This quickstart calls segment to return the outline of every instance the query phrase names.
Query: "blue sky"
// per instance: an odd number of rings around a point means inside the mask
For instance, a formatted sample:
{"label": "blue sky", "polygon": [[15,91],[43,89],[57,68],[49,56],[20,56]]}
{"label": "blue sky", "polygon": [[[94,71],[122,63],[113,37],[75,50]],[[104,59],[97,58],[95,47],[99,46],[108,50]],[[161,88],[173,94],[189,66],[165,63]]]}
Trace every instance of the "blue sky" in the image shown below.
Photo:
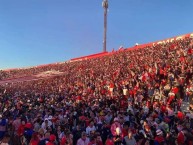
{"label": "blue sky", "polygon": [[[0,0],[0,69],[33,66],[63,61],[78,57],[100,52],[102,51],[103,31],[103,15],[102,0]],[[109,0],[107,47],[108,51],[119,48],[119,46],[129,47],[134,45],[137,42],[141,44],[191,32],[193,32],[193,21],[192,17],[193,13],[192,9],[193,5],[193,0]]]}

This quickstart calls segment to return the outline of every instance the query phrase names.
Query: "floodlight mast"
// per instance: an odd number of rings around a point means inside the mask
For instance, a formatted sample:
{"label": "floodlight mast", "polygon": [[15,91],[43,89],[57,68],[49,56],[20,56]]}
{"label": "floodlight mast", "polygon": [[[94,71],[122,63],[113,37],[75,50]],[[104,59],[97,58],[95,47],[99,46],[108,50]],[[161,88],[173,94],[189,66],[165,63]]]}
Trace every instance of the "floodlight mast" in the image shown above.
{"label": "floodlight mast", "polygon": [[103,52],[106,52],[107,51],[106,46],[107,32],[107,14],[108,4],[108,0],[103,0],[102,5],[104,9],[104,32],[103,45]]}

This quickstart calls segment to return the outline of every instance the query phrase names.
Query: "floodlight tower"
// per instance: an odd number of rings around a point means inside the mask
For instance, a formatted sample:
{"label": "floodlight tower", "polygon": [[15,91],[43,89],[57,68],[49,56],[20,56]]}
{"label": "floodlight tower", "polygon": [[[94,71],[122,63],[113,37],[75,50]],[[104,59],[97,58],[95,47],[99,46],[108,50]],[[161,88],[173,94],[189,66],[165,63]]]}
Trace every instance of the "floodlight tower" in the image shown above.
{"label": "floodlight tower", "polygon": [[107,34],[107,14],[108,4],[108,0],[103,0],[102,5],[104,9],[104,33],[103,46],[103,52],[104,52],[108,51],[106,49],[106,40],[107,36],[106,38]]}

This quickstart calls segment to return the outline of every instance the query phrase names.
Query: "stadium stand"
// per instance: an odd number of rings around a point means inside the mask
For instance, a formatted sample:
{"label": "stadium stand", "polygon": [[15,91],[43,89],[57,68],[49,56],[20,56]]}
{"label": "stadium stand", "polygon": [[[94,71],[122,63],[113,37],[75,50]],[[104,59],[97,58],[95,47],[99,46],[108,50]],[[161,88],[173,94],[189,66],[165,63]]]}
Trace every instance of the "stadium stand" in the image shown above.
{"label": "stadium stand", "polygon": [[101,53],[73,59],[67,62],[23,69],[17,69],[5,71],[1,71],[1,78],[3,82],[0,88],[0,109],[1,113],[0,128],[0,138],[11,138],[13,143],[22,144],[40,144],[45,142],[63,145],[68,144],[79,145],[104,144],[111,145],[126,144],[137,145],[148,144],[153,145],[166,144],[170,145],[177,144],[187,144],[189,145],[193,143],[193,114],[191,109],[184,111],[181,106],[183,101],[188,102],[193,98],[193,44],[192,33],[152,43],[135,46],[131,48],[105,53]]}

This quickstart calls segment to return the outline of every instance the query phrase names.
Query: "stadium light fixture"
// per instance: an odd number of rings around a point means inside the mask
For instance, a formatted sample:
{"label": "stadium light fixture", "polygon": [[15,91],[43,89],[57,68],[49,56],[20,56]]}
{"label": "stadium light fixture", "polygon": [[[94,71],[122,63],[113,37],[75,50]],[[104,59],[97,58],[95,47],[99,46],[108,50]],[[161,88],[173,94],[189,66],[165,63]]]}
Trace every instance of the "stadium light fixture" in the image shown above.
{"label": "stadium light fixture", "polygon": [[104,33],[103,46],[103,52],[104,52],[108,51],[106,50],[106,46],[107,32],[107,14],[108,4],[108,0],[103,0],[102,5],[102,6],[104,9]]}

